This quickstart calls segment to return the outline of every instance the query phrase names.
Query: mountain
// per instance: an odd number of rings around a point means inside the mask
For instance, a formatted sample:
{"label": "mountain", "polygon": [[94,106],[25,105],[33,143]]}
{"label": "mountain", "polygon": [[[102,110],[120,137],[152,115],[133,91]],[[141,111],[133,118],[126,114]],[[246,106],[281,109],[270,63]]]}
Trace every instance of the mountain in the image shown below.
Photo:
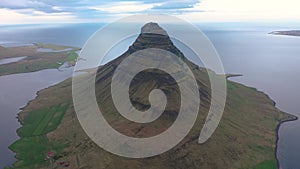
{"label": "mountain", "polygon": [[[206,111],[200,112],[203,114],[207,114],[207,109],[210,104],[210,95],[208,75],[205,68],[200,68],[188,60],[178,48],[174,46],[166,31],[161,28],[157,23],[148,23],[141,28],[141,33],[136,40],[123,55],[101,67],[98,70],[96,80],[96,95],[101,108],[106,111],[102,112],[111,125],[120,132],[129,136],[136,137],[148,137],[153,136],[162,132],[169,128],[177,117],[180,107],[180,90],[174,78],[163,71],[155,69],[148,69],[137,74],[133,79],[130,85],[129,92],[130,100],[134,107],[141,111],[145,111],[151,107],[148,97],[151,91],[155,89],[161,89],[166,94],[168,101],[164,112],[160,118],[149,124],[141,124],[128,121],[124,119],[116,109],[112,101],[111,90],[111,86],[106,84],[111,84],[112,76],[115,72],[118,65],[125,59],[135,52],[153,48],[167,50],[183,60],[198,76],[196,78],[200,91],[202,107],[206,107]],[[154,56],[158,54],[147,50],[146,58],[136,60],[132,59],[130,64],[134,66],[141,64],[149,65],[157,61],[155,58],[148,58],[148,56]],[[170,70],[173,74],[180,74],[182,70],[175,67],[179,65],[176,63],[166,63],[164,62],[172,61],[171,59],[166,61],[159,61],[161,64],[165,63],[166,69]],[[195,104],[192,99],[186,104],[190,104],[189,108]],[[119,88],[123,87],[121,85],[122,81],[119,81]],[[114,119],[123,119],[117,121]],[[129,70],[122,70],[129,72]]]}
{"label": "mountain", "polygon": [[[277,164],[275,154],[277,135],[276,130],[281,121],[293,119],[293,117],[277,109],[274,102],[265,94],[255,89],[227,80],[228,89],[227,100],[224,114],[219,126],[210,139],[205,144],[198,144],[198,137],[207,115],[210,105],[211,91],[208,73],[212,73],[215,78],[219,76],[200,67],[189,61],[171,41],[166,31],[155,23],[148,23],[142,28],[139,36],[126,52],[116,59],[98,68],[95,84],[97,101],[100,106],[104,116],[111,126],[123,134],[133,137],[148,137],[156,135],[167,129],[177,117],[180,105],[180,91],[174,79],[165,72],[155,69],[148,69],[136,75],[130,84],[129,93],[131,103],[139,110],[147,110],[150,106],[148,96],[153,89],[160,89],[164,91],[168,101],[164,113],[156,120],[148,124],[137,123],[127,120],[120,115],[113,104],[110,85],[117,66],[135,52],[151,48],[158,48],[171,52],[186,63],[195,76],[200,95],[200,110],[194,126],[188,135],[175,147],[169,151],[157,156],[141,159],[130,159],[114,155],[97,146],[85,133],[79,123],[72,102],[71,79],[65,81],[50,88],[40,91],[37,98],[28,104],[18,116],[24,126],[17,131],[22,138],[10,147],[17,153],[18,162],[12,168],[46,168],[51,164],[44,160],[44,154],[51,150],[55,153],[54,162],[56,166],[60,162],[67,162],[72,168],[107,169],[190,169],[228,169],[253,168],[257,169],[276,168]],[[41,128],[33,124],[44,121],[50,116],[55,113],[52,117],[57,117],[57,112],[62,117],[55,121],[50,121]],[[175,73],[180,71],[169,65]],[[48,126],[49,130],[37,133]],[[22,131],[33,134],[24,135]],[[191,105],[195,102],[191,101],[187,104]],[[133,65],[142,63],[137,61]],[[28,140],[35,142],[29,144]]]}

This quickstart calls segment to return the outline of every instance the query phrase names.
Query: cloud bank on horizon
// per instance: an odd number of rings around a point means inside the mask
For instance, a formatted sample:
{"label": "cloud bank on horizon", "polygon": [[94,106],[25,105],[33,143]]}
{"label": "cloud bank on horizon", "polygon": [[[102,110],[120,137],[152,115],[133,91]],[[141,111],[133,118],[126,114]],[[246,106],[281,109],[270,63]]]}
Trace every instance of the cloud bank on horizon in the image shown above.
{"label": "cloud bank on horizon", "polygon": [[0,24],[13,24],[36,23],[53,23],[76,22],[105,22],[114,20],[128,15],[137,14],[155,13],[156,14],[171,14],[188,20],[192,22],[205,22],[210,21],[215,22],[238,21],[298,21],[300,18],[300,2],[296,0],[214,0],[141,0],[143,1],[129,0],[124,1],[116,0],[35,0],[0,0]]}

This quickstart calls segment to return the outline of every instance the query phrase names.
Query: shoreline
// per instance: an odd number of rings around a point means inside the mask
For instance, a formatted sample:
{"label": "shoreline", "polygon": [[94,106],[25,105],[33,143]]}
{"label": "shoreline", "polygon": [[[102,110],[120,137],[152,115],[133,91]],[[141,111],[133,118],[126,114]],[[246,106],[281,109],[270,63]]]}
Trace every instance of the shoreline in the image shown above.
{"label": "shoreline", "polygon": [[[275,156],[277,168],[278,169],[283,169],[281,168],[280,168],[280,164],[278,156],[278,152],[279,144],[278,146],[279,140],[279,130],[282,124],[290,122],[299,120],[299,117],[296,116],[282,111],[276,106],[276,102],[267,94],[265,92],[261,91],[254,87],[251,87],[243,83],[237,82],[238,83],[244,85],[244,86],[252,88],[259,92],[263,93],[265,95],[272,101],[273,101],[274,107],[276,107],[277,108],[279,112],[286,114],[288,117],[285,118],[278,121],[278,124],[275,131],[276,131],[276,135],[275,152]],[[240,77],[244,75],[238,74],[226,74],[227,81],[228,80],[231,78]]]}
{"label": "shoreline", "polygon": [[241,74],[225,74],[227,80],[229,80],[231,78],[240,77],[244,75]]}
{"label": "shoreline", "polygon": [[290,117],[286,119],[280,120],[278,126],[277,124],[276,133],[276,141],[275,152],[275,156],[277,165],[277,169],[283,169],[279,167],[281,166],[280,165],[278,155],[278,151],[279,145],[278,145],[280,137],[279,139],[279,130],[282,124],[289,122],[296,121],[300,119],[297,116],[293,115],[283,112],[284,113],[289,115]]}
{"label": "shoreline", "polygon": [[[51,74],[52,73],[58,74],[58,76],[53,75],[53,79],[49,82],[45,82],[44,87],[40,88],[38,87],[44,84],[42,82],[41,85],[37,85],[37,89],[31,88],[29,89],[34,91],[29,95],[33,98],[23,100],[22,105],[17,107],[17,109],[14,113],[13,117],[16,128],[14,131],[16,134],[16,138],[6,144],[5,145],[5,149],[9,152],[9,157],[6,158],[13,162],[11,163],[9,162],[4,164],[3,167],[12,167],[14,164],[20,160],[17,154],[18,152],[12,149],[12,145],[22,138],[17,131],[24,126],[24,116],[22,113],[26,107],[32,103],[39,96],[40,92],[60,83],[65,80],[71,77],[73,73],[70,74],[70,76],[63,72],[60,76],[58,73],[64,71],[68,72],[69,68],[73,67],[73,62],[75,62],[78,56],[79,56],[77,52],[80,51],[81,48],[76,47],[62,46],[54,44],[46,44],[32,43],[32,45],[26,45],[22,44],[17,46],[7,47],[1,47],[6,45],[1,44],[0,46],[1,50],[10,50],[17,51],[17,55],[21,55],[23,51],[19,50],[24,48],[30,50],[24,53],[32,52],[31,49],[34,50],[40,46],[46,48],[53,49],[53,51],[40,52],[36,51],[33,56],[37,56],[40,57],[46,54],[50,56],[54,55],[54,58],[57,57],[58,59],[49,60],[52,62],[48,64],[45,60],[45,66],[37,69],[27,70],[29,71],[13,72],[8,71],[0,75],[1,76],[10,76],[14,77],[19,75],[23,77],[23,75],[28,74],[33,74],[45,71],[49,70]],[[11,63],[0,65],[2,66],[23,64],[18,61]],[[58,50],[66,48],[68,49],[67,51],[61,50],[63,51],[56,52],[56,48]],[[64,64],[60,64],[59,60],[62,60]],[[7,58],[16,58],[12,54],[12,57]],[[50,65],[53,63],[55,66]],[[58,79],[64,79],[62,80],[56,80]],[[1,163],[0,168],[2,167]],[[75,55],[72,53],[76,53]],[[66,76],[66,78],[63,77]]]}
{"label": "shoreline", "polygon": [[[19,126],[15,131],[17,136],[16,140],[11,141],[7,147],[14,155],[13,158],[14,158],[14,162],[8,166],[5,167],[11,167],[17,162],[20,160],[17,156],[18,152],[13,149],[12,150],[12,145],[22,138],[19,134],[18,131],[18,130],[24,126],[24,117],[28,114],[24,114],[24,110],[33,102],[38,98],[41,92],[54,86],[66,80],[67,79],[71,78],[71,76],[67,76],[69,77],[66,77],[62,80],[58,80],[58,81],[53,79],[55,83],[49,84],[48,84],[40,89],[35,90],[34,94],[33,92],[32,95],[33,97],[24,102],[27,102],[18,108],[18,110],[15,115],[14,118],[18,124]],[[62,71],[58,69],[44,69],[42,70],[30,72],[13,74],[5,75],[3,76],[11,76],[23,74],[28,74],[41,72],[47,70],[51,70],[56,71],[51,73],[59,73]],[[73,66],[69,67],[70,68]]]}

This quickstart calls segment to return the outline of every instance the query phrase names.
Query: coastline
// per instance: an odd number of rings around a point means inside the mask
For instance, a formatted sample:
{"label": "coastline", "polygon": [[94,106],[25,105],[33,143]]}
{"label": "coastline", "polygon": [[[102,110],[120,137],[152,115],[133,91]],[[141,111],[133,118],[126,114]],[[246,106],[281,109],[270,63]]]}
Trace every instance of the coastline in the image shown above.
{"label": "coastline", "polygon": [[[258,92],[260,92],[265,95],[269,98],[269,100],[273,101],[274,108],[275,107],[276,107],[278,111],[288,116],[287,117],[282,119],[280,119],[278,120],[278,124],[276,130],[276,135],[275,152],[275,157],[276,161],[277,169],[283,169],[279,167],[281,166],[280,165],[278,156],[278,152],[279,144],[278,146],[279,140],[279,130],[282,124],[289,122],[295,121],[299,120],[299,117],[296,116],[282,111],[276,106],[276,102],[267,94],[262,91],[261,91],[256,88],[250,87],[245,84],[238,82],[238,83],[243,85],[247,87],[255,89]],[[231,78],[240,77],[244,75],[239,74],[226,74],[226,78],[229,80]]]}
{"label": "coastline", "polygon": [[225,74],[227,80],[231,78],[240,77],[244,75],[240,74]]}
{"label": "coastline", "polygon": [[[52,81],[56,83],[47,84],[43,87],[39,89],[35,90],[34,94],[33,92],[32,95],[33,97],[27,100],[26,99],[26,103],[19,107],[18,110],[17,115],[16,113],[15,119],[20,126],[20,127],[15,130],[16,133],[18,138],[9,144],[7,148],[12,152],[14,153],[13,159],[14,157],[14,162],[8,166],[5,166],[9,168],[14,166],[14,164],[21,160],[18,157],[18,156],[20,152],[13,149],[14,144],[24,138],[22,135],[20,135],[18,131],[23,127],[24,127],[24,118],[31,112],[26,111],[26,110],[29,106],[31,104],[40,96],[41,92],[50,88],[58,84],[59,84],[67,79],[71,78],[70,77],[69,75],[65,76],[61,80],[53,79],[54,80]],[[45,70],[37,71],[35,72],[40,72],[46,70],[52,70],[57,71],[53,73],[58,73],[62,72],[58,69],[43,69]],[[25,74],[36,73],[34,72],[29,72],[27,73],[23,73]],[[16,75],[18,74],[14,74],[12,75]],[[23,74],[22,72],[21,74]]]}
{"label": "coastline", "polygon": [[[32,87],[28,87],[29,94],[27,99],[27,93],[23,100],[19,101],[23,104],[20,104],[16,107],[13,115],[10,119],[15,121],[9,125],[17,128],[10,132],[16,133],[16,138],[4,144],[6,149],[2,149],[8,152],[7,158],[3,158],[3,159],[10,162],[0,161],[0,168],[5,167],[11,167],[19,160],[18,151],[13,150],[13,145],[17,142],[22,138],[19,133],[19,129],[24,126],[24,117],[27,116],[23,114],[24,110],[40,95],[40,92],[60,83],[65,80],[72,76],[73,72],[72,68],[78,56],[77,52],[81,49],[77,47],[73,47],[63,46],[52,44],[42,44],[34,43],[31,45],[25,45],[6,47],[1,47],[4,45],[0,44],[1,54],[0,58],[14,58],[20,55],[24,55],[32,57],[32,59],[24,60],[29,58],[27,57],[18,61],[6,64],[1,65],[1,71],[0,76],[6,76],[13,77],[9,79],[18,79],[14,76],[26,77],[34,79],[40,76],[47,76],[51,74],[47,80],[47,81],[40,82],[39,80],[33,80],[31,83],[30,80],[26,81],[26,84],[33,84]],[[23,70],[21,65],[25,65],[31,64],[32,61],[33,65],[33,68]],[[40,52],[37,50],[41,48],[49,48],[49,51]],[[16,68],[17,71],[13,71],[9,68]],[[41,64],[43,66],[34,67],[37,64]],[[39,60],[39,58],[43,58],[43,60]],[[68,48],[65,50],[63,49]]]}
{"label": "coastline", "polygon": [[[38,97],[40,92],[44,90],[53,86],[55,85],[50,85],[52,86],[49,86],[37,91],[35,94],[35,97],[32,99],[28,101],[26,105],[19,108],[20,111],[18,112],[16,118],[19,123],[20,123],[21,127],[24,125],[23,119],[21,118],[21,114],[26,108],[27,107]],[[16,134],[20,137],[18,133]]]}
{"label": "coastline", "polygon": [[[12,119],[14,123],[10,123],[11,127],[17,127],[9,133],[16,133],[16,137],[11,142],[7,142],[7,144],[2,144],[5,145],[5,150],[9,151],[9,155],[7,158],[9,162],[0,162],[1,166],[0,168],[5,167],[10,167],[18,161],[19,161],[18,154],[19,152],[12,149],[12,145],[18,141],[22,138],[19,134],[18,130],[24,126],[24,120],[25,114],[23,114],[24,110],[33,102],[34,102],[43,90],[45,90],[55,85],[60,83],[71,76],[73,71],[72,68],[68,68],[63,70],[66,72],[62,72],[57,69],[47,69],[39,71],[17,74],[5,75],[12,78],[4,78],[4,82],[6,82],[5,79],[16,79],[12,81],[16,83],[18,82],[20,76],[28,77],[28,80],[23,81],[23,84],[29,84],[31,87],[26,88],[28,92],[24,92],[25,97],[18,101],[17,106],[13,106],[15,110],[12,115],[10,119]],[[39,79],[40,75],[45,76],[50,75],[48,79],[49,81],[44,82],[35,79]],[[22,87],[16,87],[20,89]],[[21,91],[19,94],[23,94]],[[6,159],[5,157],[1,160]],[[18,103],[21,102],[21,104]],[[16,85],[19,86],[21,85]]]}
{"label": "coastline", "polygon": [[277,169],[283,169],[279,167],[281,166],[280,165],[278,156],[278,152],[279,144],[278,146],[279,140],[279,130],[282,124],[293,121],[296,121],[300,119],[298,117],[284,112],[284,113],[290,115],[288,116],[291,116],[286,119],[280,120],[278,126],[277,124],[276,133],[276,143],[275,152],[275,156],[277,164]]}

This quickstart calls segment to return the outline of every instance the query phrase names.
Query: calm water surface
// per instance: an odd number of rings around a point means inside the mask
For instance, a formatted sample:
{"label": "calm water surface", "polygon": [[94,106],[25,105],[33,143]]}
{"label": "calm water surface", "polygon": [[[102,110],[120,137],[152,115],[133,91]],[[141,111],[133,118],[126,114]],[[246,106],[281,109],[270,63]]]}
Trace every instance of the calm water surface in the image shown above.
{"label": "calm water surface", "polygon": [[28,57],[26,56],[22,56],[20,57],[10,58],[4,59],[0,59],[0,65],[2,65],[12,63],[17,62],[26,58]]}

